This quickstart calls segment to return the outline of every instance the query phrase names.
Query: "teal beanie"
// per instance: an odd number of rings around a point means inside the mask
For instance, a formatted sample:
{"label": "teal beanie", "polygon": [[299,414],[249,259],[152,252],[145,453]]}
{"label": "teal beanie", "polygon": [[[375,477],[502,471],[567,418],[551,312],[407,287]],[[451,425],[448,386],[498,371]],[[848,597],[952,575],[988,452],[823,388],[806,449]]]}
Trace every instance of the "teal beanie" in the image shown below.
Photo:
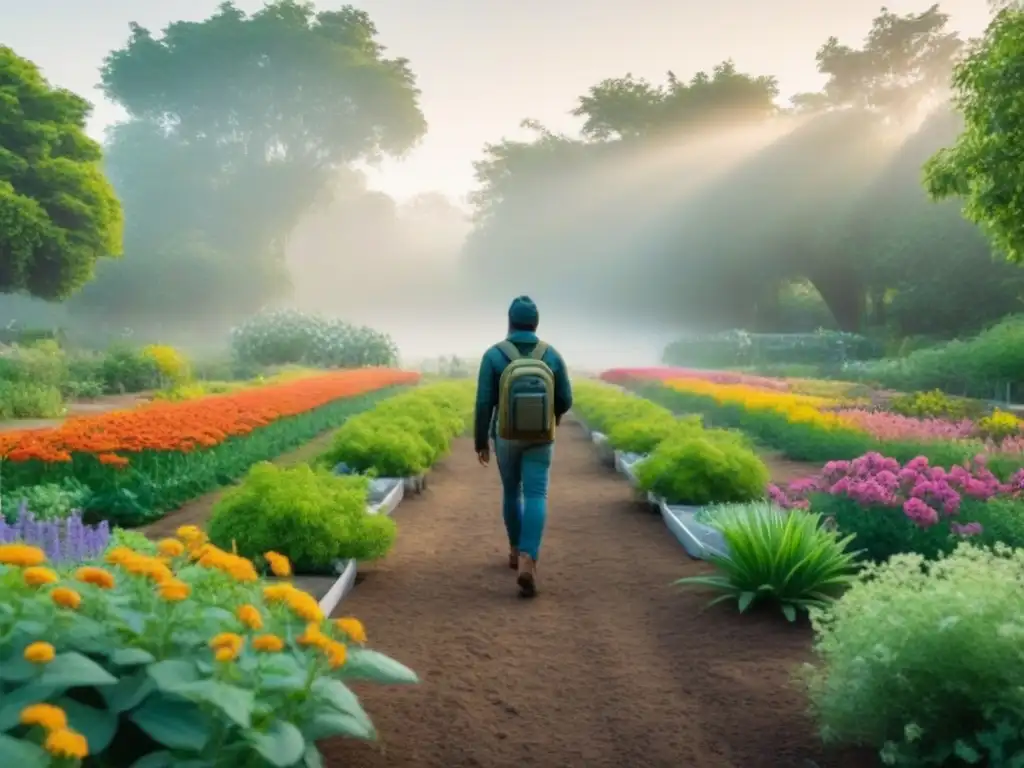
{"label": "teal beanie", "polygon": [[537,307],[530,297],[523,295],[514,299],[509,308],[508,317],[510,325],[522,328],[534,328],[538,325],[539,319],[539,312]]}

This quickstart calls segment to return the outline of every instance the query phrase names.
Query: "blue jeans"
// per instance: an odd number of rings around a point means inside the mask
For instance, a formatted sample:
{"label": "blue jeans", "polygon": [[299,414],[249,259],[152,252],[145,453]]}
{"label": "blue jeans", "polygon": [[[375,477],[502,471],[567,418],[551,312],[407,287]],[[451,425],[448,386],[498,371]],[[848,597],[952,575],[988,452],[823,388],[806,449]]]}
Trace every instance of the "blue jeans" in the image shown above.
{"label": "blue jeans", "polygon": [[553,454],[554,443],[539,444],[495,438],[495,452],[503,489],[503,516],[510,545],[537,561],[545,525],[549,477]]}

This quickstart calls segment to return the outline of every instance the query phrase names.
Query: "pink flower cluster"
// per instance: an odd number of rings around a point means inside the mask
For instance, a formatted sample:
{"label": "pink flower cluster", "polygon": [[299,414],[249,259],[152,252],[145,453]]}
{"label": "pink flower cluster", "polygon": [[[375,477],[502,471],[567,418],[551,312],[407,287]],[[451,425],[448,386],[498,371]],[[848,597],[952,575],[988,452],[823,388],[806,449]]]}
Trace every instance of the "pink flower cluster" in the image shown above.
{"label": "pink flower cluster", "polygon": [[631,378],[645,378],[664,382],[670,380],[691,378],[724,385],[742,385],[774,391],[789,391],[789,385],[787,381],[728,371],[722,371],[691,369],[676,367],[651,367],[647,368],[621,368],[611,369],[601,374],[601,378],[610,382],[617,382]]}
{"label": "pink flower cluster", "polygon": [[[773,502],[785,508],[806,507],[808,495],[813,492],[847,497],[864,507],[880,507],[901,508],[906,516],[922,527],[926,528],[959,513],[962,499],[968,497],[984,500],[1000,495],[1017,495],[1024,489],[1024,470],[1019,471],[1008,483],[1002,483],[985,465],[983,456],[976,457],[970,464],[950,468],[931,467],[925,457],[919,456],[902,466],[894,459],[872,452],[851,461],[832,461],[825,465],[820,475],[791,483],[785,491],[771,484],[767,493]],[[979,523],[961,524],[953,521],[950,526],[954,533],[967,536],[982,532]]]}
{"label": "pink flower cluster", "polygon": [[887,412],[862,409],[842,409],[835,412],[852,422],[857,428],[881,440],[910,440],[925,441],[958,440],[971,438],[976,425],[970,420],[951,421],[938,418],[915,418]]}

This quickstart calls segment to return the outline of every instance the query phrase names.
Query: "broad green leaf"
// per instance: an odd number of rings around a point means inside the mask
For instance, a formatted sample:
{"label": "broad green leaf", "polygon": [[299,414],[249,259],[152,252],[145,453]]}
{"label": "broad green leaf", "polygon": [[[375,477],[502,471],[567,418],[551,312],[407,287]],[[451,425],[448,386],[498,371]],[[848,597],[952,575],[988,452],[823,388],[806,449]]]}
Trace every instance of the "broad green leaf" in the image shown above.
{"label": "broad green leaf", "polygon": [[85,705],[65,697],[57,701],[57,705],[63,708],[67,714],[70,727],[79,732],[86,738],[91,755],[100,753],[108,747],[116,732],[118,724],[118,716],[107,709],[99,709]]}
{"label": "broad green leaf", "polygon": [[110,656],[111,662],[119,666],[135,666],[153,663],[155,659],[152,654],[142,649],[136,648],[124,648],[114,651]]}
{"label": "broad green leaf", "polygon": [[311,743],[307,745],[303,758],[303,764],[304,768],[324,768],[323,758],[315,743]]}
{"label": "broad green leaf", "polygon": [[337,711],[324,710],[314,716],[311,722],[305,729],[307,738],[312,741],[316,741],[335,736],[343,736],[365,740],[372,740],[377,734],[368,719],[358,718],[343,712]]}
{"label": "broad green leaf", "polygon": [[193,700],[205,702],[217,708],[229,719],[242,728],[251,728],[251,720],[255,699],[252,691],[226,683],[214,680],[201,680],[178,687],[174,693]]}
{"label": "broad green leaf", "polygon": [[368,724],[370,720],[357,697],[343,682],[332,678],[322,677],[316,679],[312,686],[312,691],[318,699],[336,710],[350,715]]}
{"label": "broad green leaf", "polygon": [[157,752],[153,752],[140,758],[131,764],[130,768],[172,768],[175,764],[175,757],[170,751],[162,750]]}
{"label": "broad green leaf", "polygon": [[46,701],[57,692],[57,688],[51,685],[46,685],[33,682],[3,694],[0,698],[0,731],[5,732],[18,725],[21,711],[28,706]]}
{"label": "broad green leaf", "polygon": [[0,734],[0,765],[12,768],[47,768],[51,764],[49,754],[36,744],[11,737],[5,734]]}
{"label": "broad green leaf", "polygon": [[278,768],[287,768],[294,765],[303,757],[306,747],[306,741],[301,731],[292,723],[280,720],[274,720],[265,732],[255,731],[250,731],[246,735],[256,751],[272,765]]}
{"label": "broad green leaf", "polygon": [[33,678],[40,674],[40,667],[27,661],[19,654],[8,659],[0,661],[0,680],[8,682],[22,682]]}
{"label": "broad green leaf", "polygon": [[53,685],[65,689],[74,687],[93,686],[103,686],[116,684],[118,680],[101,666],[84,655],[74,652],[68,652],[57,655],[50,663],[46,664],[39,679],[40,683]]}
{"label": "broad green leaf", "polygon": [[183,685],[197,681],[199,677],[195,664],[189,661],[178,659],[171,659],[152,664],[147,668],[148,674],[160,690],[167,692],[174,692]]}
{"label": "broad green leaf", "polygon": [[156,689],[156,684],[144,669],[139,669],[131,675],[121,678],[116,685],[104,686],[98,689],[110,710],[116,713],[124,712],[139,705],[147,695]]}
{"label": "broad green leaf", "polygon": [[363,680],[383,684],[415,684],[419,682],[417,675],[411,670],[400,663],[381,653],[367,649],[349,648],[348,658],[342,670],[342,677],[347,680]]}
{"label": "broad green leaf", "polygon": [[211,720],[193,703],[159,694],[155,694],[146,699],[141,706],[131,712],[129,717],[139,728],[161,745],[173,750],[184,750],[199,752],[205,747],[210,735]]}

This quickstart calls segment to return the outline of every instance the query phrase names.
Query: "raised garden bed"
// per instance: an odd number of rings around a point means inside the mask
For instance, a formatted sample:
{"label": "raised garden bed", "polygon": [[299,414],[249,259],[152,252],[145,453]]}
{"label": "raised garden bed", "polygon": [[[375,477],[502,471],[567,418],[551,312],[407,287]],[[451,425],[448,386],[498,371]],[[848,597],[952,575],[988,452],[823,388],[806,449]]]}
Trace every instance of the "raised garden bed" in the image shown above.
{"label": "raised garden bed", "polygon": [[666,525],[691,557],[695,559],[706,559],[711,555],[728,557],[728,546],[718,530],[697,520],[693,514],[701,508],[689,506],[668,504],[664,499],[658,499],[657,505]]}
{"label": "raised garden bed", "polygon": [[606,465],[611,467],[615,467],[615,452],[608,440],[607,435],[596,431],[591,433],[591,439],[597,448],[598,455],[601,461]]}

